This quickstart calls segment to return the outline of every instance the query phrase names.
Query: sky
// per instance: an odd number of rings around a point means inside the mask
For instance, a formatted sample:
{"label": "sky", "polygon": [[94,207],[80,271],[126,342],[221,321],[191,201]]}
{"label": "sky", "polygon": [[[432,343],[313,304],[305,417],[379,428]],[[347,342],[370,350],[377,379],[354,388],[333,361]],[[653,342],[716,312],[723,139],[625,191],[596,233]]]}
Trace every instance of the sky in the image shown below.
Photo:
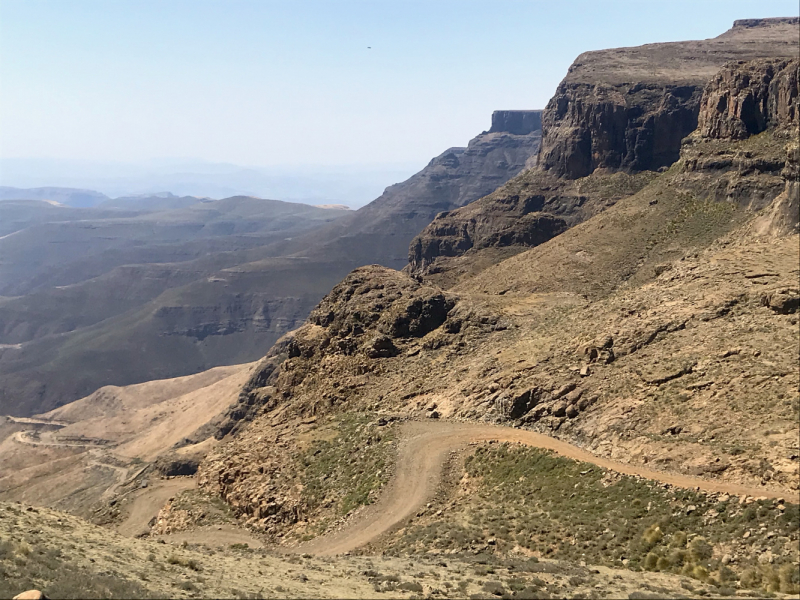
{"label": "sky", "polygon": [[733,19],[798,15],[797,0],[588,1],[438,0],[309,1],[229,0],[0,0],[0,158],[39,158],[99,161],[137,161],[178,158],[256,166],[424,164],[448,147],[462,145],[489,126],[492,110],[543,108],[576,55],[588,50],[668,41],[714,37],[731,27]]}

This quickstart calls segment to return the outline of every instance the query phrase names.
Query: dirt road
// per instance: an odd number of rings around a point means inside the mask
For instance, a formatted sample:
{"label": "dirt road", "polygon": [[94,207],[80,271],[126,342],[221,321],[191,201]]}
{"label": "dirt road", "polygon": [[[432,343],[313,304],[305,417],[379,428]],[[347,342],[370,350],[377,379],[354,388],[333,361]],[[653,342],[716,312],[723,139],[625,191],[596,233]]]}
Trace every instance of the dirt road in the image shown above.
{"label": "dirt road", "polygon": [[124,521],[117,526],[117,532],[126,536],[134,536],[149,529],[148,521],[155,517],[169,498],[176,495],[181,491],[195,487],[196,483],[194,477],[181,477],[168,480],[158,480],[148,487],[132,493],[128,514]]}
{"label": "dirt road", "polygon": [[729,483],[705,480],[657,471],[636,465],[623,464],[597,456],[570,444],[545,435],[525,430],[480,424],[437,422],[410,422],[403,426],[394,477],[378,501],[365,509],[345,525],[343,529],[300,545],[290,551],[322,555],[337,555],[353,550],[373,540],[401,523],[433,496],[440,483],[444,463],[450,452],[463,448],[471,443],[495,440],[499,442],[516,442],[540,448],[552,450],[565,457],[587,462],[606,469],[629,475],[634,475],[684,488],[699,488],[704,491],[759,497],[779,497],[787,494],[783,491],[748,487]]}

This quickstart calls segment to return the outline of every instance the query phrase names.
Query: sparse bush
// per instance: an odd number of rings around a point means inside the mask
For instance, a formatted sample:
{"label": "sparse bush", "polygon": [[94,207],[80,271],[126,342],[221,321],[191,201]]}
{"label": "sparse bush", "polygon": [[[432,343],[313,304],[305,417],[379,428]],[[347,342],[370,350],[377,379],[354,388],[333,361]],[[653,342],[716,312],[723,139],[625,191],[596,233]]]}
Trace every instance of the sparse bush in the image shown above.
{"label": "sparse bush", "polygon": [[488,581],[483,584],[482,588],[487,592],[493,595],[501,596],[505,593],[505,589],[501,582],[497,581]]}
{"label": "sparse bush", "polygon": [[672,536],[670,542],[670,546],[677,548],[684,548],[687,543],[687,536],[685,532],[681,531],[676,531]]}
{"label": "sparse bush", "polygon": [[417,582],[402,582],[397,587],[398,589],[411,592],[422,593],[423,589],[422,585]]}
{"label": "sparse bush", "polygon": [[646,555],[644,562],[644,568],[649,571],[653,571],[656,570],[659,557],[655,553],[651,552]]}
{"label": "sparse bush", "polygon": [[698,562],[710,559],[713,553],[713,549],[704,537],[695,537],[689,544],[689,550],[693,559]]}

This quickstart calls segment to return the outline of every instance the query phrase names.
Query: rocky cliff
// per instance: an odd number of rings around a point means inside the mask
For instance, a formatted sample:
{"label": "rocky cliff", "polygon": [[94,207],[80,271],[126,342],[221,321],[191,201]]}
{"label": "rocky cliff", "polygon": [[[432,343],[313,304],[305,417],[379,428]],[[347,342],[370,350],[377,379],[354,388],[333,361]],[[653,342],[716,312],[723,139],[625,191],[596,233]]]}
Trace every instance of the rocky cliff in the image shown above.
{"label": "rocky cliff", "polygon": [[492,124],[489,133],[505,132],[520,135],[526,135],[542,128],[541,121],[542,110],[501,110],[499,111],[494,111],[492,115]]}
{"label": "rocky cliff", "polygon": [[679,167],[683,175],[682,186],[697,196],[723,202],[733,202],[751,211],[766,211],[757,222],[761,230],[780,234],[797,231],[800,216],[798,211],[798,77],[800,62],[797,58],[790,60],[780,59],[731,62],[719,71],[705,88],[700,108],[698,129],[684,140]]}
{"label": "rocky cliff", "polygon": [[698,134],[709,138],[741,140],[764,131],[769,127],[780,128],[798,126],[798,60],[777,60],[739,61],[723,68],[706,86],[699,113]]}
{"label": "rocky cliff", "polygon": [[[733,178],[753,175],[725,163],[728,154],[748,159],[740,165],[770,164],[793,131],[774,127],[744,140],[708,137],[699,131],[682,149],[682,158],[664,174],[614,174],[584,178],[585,193],[629,195],[552,239],[500,263],[447,290],[377,265],[358,269],[337,286],[255,374],[240,398],[239,411],[253,421],[209,456],[198,470],[200,486],[223,497],[248,525],[271,536],[312,532],[308,524],[330,525],[336,500],[332,490],[319,498],[305,487],[304,470],[314,463],[308,451],[309,427],[334,415],[371,414],[362,424],[363,444],[347,451],[344,461],[358,461],[385,446],[386,424],[396,418],[473,420],[531,428],[578,444],[597,454],[636,464],[656,463],[658,469],[711,479],[797,489],[796,421],[796,314],[800,301],[796,283],[797,237],[759,238],[752,226],[758,216],[745,201],[720,201],[712,192]],[[751,180],[775,196],[774,182],[781,178],[782,167]],[[773,62],[730,66],[742,73],[762,72]],[[721,86],[709,85],[703,99],[722,92]],[[692,166],[706,156],[724,162]],[[775,444],[759,444],[767,434]],[[536,185],[547,185],[546,171]],[[343,434],[335,444],[349,443]]]}
{"label": "rocky cliff", "polygon": [[[450,269],[448,257],[459,256],[474,249],[493,245],[499,259],[541,242],[582,221],[642,187],[637,185],[617,185],[626,178],[608,178],[614,172],[631,175],[662,170],[679,159],[682,139],[697,128],[705,86],[726,62],[768,58],[790,59],[798,54],[798,18],[738,21],[729,32],[710,40],[657,44],[584,53],[576,59],[542,115],[542,142],[537,166],[474,205],[439,216],[412,242],[409,252],[409,267],[412,273],[423,274]],[[777,107],[791,104],[791,69],[784,76],[766,75],[767,80],[744,105],[745,117],[749,120],[750,104],[760,102],[764,105],[753,113],[775,115],[771,119],[797,119]],[[531,212],[545,212],[564,219],[558,227],[552,227],[552,217],[526,217]],[[703,121],[703,127],[726,127],[722,122]],[[762,130],[768,123],[763,119],[748,126]],[[735,85],[757,87],[741,80]],[[721,95],[705,102],[722,102]],[[505,218],[511,206],[514,219]]]}
{"label": "rocky cliff", "polygon": [[540,162],[543,169],[568,178],[584,177],[599,168],[631,171],[652,170],[671,164],[678,158],[681,139],[694,130],[697,124],[700,98],[707,81],[725,63],[734,60],[749,60],[760,57],[792,57],[797,55],[797,18],[738,20],[732,29],[717,38],[700,41],[657,44],[584,53],[576,59],[545,110],[543,117],[543,139]]}
{"label": "rocky cliff", "polygon": [[353,268],[361,264],[376,263],[399,269],[407,263],[408,243],[440,212],[456,209],[492,192],[527,168],[534,164],[541,140],[538,111],[501,111],[504,118],[493,115],[492,130],[474,137],[466,147],[450,148],[430,161],[428,165],[406,181],[388,187],[379,198],[337,223],[306,238],[302,237],[292,242],[303,256],[354,258]]}

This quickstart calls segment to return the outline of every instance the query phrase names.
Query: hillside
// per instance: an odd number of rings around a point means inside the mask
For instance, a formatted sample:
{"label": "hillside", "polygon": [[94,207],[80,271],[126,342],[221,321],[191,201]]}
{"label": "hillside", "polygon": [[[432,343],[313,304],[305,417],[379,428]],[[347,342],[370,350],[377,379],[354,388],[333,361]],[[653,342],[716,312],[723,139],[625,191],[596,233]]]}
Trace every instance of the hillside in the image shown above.
{"label": "hillside", "polygon": [[[217,201],[197,202],[186,208],[151,212],[114,210],[105,208],[83,209],[34,205],[10,201],[0,204],[0,217],[13,213],[4,209],[24,208],[19,229],[0,239],[0,333],[0,410],[5,414],[33,414],[85,396],[105,384],[131,384],[157,377],[173,377],[256,358],[286,331],[300,323],[314,303],[337,279],[324,277],[325,267],[316,267],[308,277],[286,278],[296,261],[279,260],[271,275],[259,277],[224,270],[256,259],[250,254],[272,243],[333,220],[349,212],[253,198],[236,197]],[[323,277],[308,285],[313,273]]]}
{"label": "hillside", "polygon": [[[407,183],[390,189],[373,206],[265,250],[274,254],[224,268],[216,276],[172,290],[170,304],[130,318],[125,343],[159,352],[186,352],[180,343],[134,335],[144,322],[209,344],[194,349],[225,354],[249,345],[247,291],[259,286],[299,294],[305,285],[335,283],[298,327],[282,336],[259,361],[125,388],[106,387],[43,415],[0,422],[0,461],[13,467],[0,481],[0,501],[35,500],[48,510],[0,504],[5,531],[24,531],[25,541],[0,547],[0,560],[9,592],[36,586],[60,591],[59,569],[67,565],[91,576],[88,591],[111,585],[129,595],[222,594],[485,597],[795,597],[800,591],[800,372],[800,57],[800,18],[739,21],[719,38],[581,54],[541,116],[543,131],[538,155],[515,161],[520,173],[468,205],[446,206],[435,183],[446,173],[451,203],[467,200],[499,155],[521,140],[493,143],[508,136],[537,138],[538,112],[499,111],[471,149],[494,148],[462,173],[469,152],[448,151]],[[402,272],[384,264],[360,265],[340,280],[337,270],[374,250],[389,259],[418,214],[446,207],[409,245],[409,262]],[[94,353],[96,369],[111,369],[120,340],[86,334],[79,346]],[[197,310],[220,297],[216,284],[223,283],[242,309]],[[68,510],[134,539],[106,533],[51,508]],[[74,553],[67,561],[57,526],[69,531]],[[374,229],[391,220],[380,252]]]}
{"label": "hillside", "polygon": [[[535,556],[588,557],[603,564],[687,574],[696,579],[778,591],[796,591],[797,527],[791,523],[776,533],[777,524],[797,513],[800,467],[797,444],[798,390],[798,202],[797,195],[798,61],[779,57],[727,63],[699,87],[696,129],[682,143],[678,160],[661,172],[595,174],[563,183],[612,200],[549,240],[510,258],[473,251],[484,263],[470,273],[457,260],[413,277],[374,265],[355,270],[323,300],[303,326],[280,343],[244,390],[255,418],[199,465],[199,486],[224,499],[245,524],[276,543],[290,544],[319,537],[308,548],[323,548],[344,537],[363,550],[399,553],[490,551],[499,556],[531,551]],[[581,449],[581,467],[549,462],[535,451],[503,446],[473,452],[443,438],[437,450],[446,478],[426,495],[409,482],[384,490],[394,477],[435,465],[403,462],[404,450],[420,442],[399,424],[408,419],[489,423],[541,433]],[[545,473],[561,469],[572,478],[598,472],[580,488],[586,496],[563,514],[564,490]],[[610,519],[612,507],[632,501],[645,512],[620,516],[619,525],[601,532],[593,520],[567,516],[594,510]],[[480,224],[482,210],[499,211],[501,190],[461,210]],[[692,558],[673,549],[685,546],[688,535],[707,548]],[[504,235],[507,224],[486,220],[484,235]],[[477,435],[472,442],[522,438],[498,432]],[[404,497],[403,512],[379,502]],[[557,178],[545,168],[520,176]],[[532,495],[519,482],[530,480],[542,496]],[[756,56],[772,51],[755,45],[746,47]],[[628,194],[608,182],[623,182]],[[377,502],[375,511],[357,508]],[[746,523],[760,518],[760,529]],[[545,442],[524,442],[551,449]]]}
{"label": "hillside", "polygon": [[2,414],[28,415],[45,411],[87,395],[104,385],[127,385],[152,379],[177,377],[214,367],[259,359],[281,335],[299,326],[322,296],[353,268],[372,262],[402,267],[409,242],[439,211],[463,205],[489,193],[528,166],[540,146],[539,111],[505,111],[492,130],[475,137],[466,148],[450,148],[408,181],[389,187],[381,197],[357,212],[243,197],[185,203],[185,198],[157,197],[108,200],[91,209],[59,208],[43,203],[22,213],[19,202],[0,203],[0,220],[18,215],[10,234],[0,240],[0,407]]}
{"label": "hillside", "polygon": [[448,272],[447,280],[438,277],[444,285],[451,285],[456,277],[473,274],[486,266],[544,241],[606,209],[625,196],[637,193],[656,171],[666,168],[678,159],[682,140],[697,127],[703,90],[714,74],[727,62],[762,58],[792,58],[798,56],[797,18],[738,21],[730,31],[710,40],[657,44],[584,53],[576,59],[542,115],[542,145],[537,167],[521,174],[500,189],[470,206],[438,216],[414,241],[409,252],[410,272],[434,275],[441,270]]}

